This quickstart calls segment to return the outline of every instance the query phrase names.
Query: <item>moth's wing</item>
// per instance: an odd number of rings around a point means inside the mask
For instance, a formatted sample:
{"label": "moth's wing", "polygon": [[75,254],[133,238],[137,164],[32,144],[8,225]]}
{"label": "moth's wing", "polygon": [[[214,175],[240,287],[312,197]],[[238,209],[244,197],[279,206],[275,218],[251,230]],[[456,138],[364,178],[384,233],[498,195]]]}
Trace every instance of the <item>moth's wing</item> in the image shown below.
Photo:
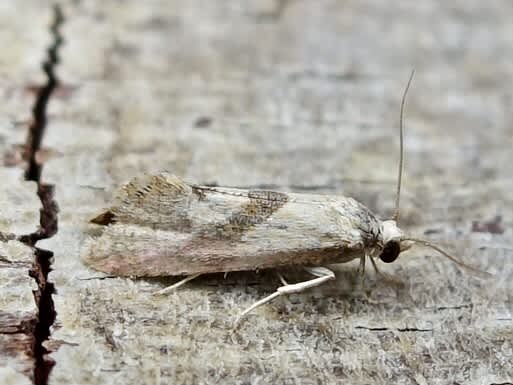
{"label": "moth's wing", "polygon": [[166,229],[184,226],[188,226],[187,211],[193,191],[193,187],[175,176],[167,173],[163,173],[155,175],[146,175],[132,179],[119,190],[110,208],[97,216],[90,221],[95,224],[106,225],[117,223],[146,226],[155,229]]}
{"label": "moth's wing", "polygon": [[[130,221],[118,222],[106,227],[100,238],[90,243],[84,258],[94,268],[111,274],[139,276],[172,275],[259,269],[288,265],[314,265],[349,261],[361,254],[377,222],[373,216],[369,218],[365,208],[350,198],[316,196],[280,193],[271,191],[247,191],[183,185],[178,188],[179,192],[165,197],[174,199],[174,204],[162,210],[173,218],[174,224],[167,227],[161,226],[166,217],[152,228],[140,223],[130,215]],[[185,204],[189,205],[183,212],[187,214],[180,226],[176,225],[178,207]],[[129,215],[134,209],[143,210],[139,215],[147,215],[148,209],[127,202],[125,206]],[[362,216],[367,218],[368,226],[361,228]],[[115,216],[122,211],[117,209]]]}
{"label": "moth's wing", "polygon": [[229,252],[224,249],[228,243],[231,254],[245,256],[241,258],[232,258],[227,264],[226,269],[230,264],[238,265],[241,270],[259,269],[287,265],[307,265],[312,266],[325,264],[347,262],[364,254],[366,249],[376,242],[379,231],[379,221],[363,206],[351,198],[332,196],[315,196],[304,194],[287,194],[288,201],[265,220],[243,228],[241,233],[231,235],[225,243],[219,241],[212,244],[198,242],[197,249],[211,251],[218,247],[216,254],[223,255]]}

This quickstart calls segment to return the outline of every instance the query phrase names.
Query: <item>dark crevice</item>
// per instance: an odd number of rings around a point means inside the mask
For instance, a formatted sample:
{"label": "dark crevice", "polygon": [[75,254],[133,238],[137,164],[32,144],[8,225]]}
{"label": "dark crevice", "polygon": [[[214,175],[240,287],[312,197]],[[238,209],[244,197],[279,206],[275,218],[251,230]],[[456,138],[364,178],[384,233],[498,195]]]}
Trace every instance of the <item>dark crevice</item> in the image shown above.
{"label": "dark crevice", "polygon": [[398,328],[397,331],[402,332],[431,332],[434,330],[432,329],[413,328]]}
{"label": "dark crevice", "polygon": [[58,84],[58,80],[55,74],[55,68],[59,61],[58,51],[62,43],[62,38],[60,34],[60,28],[63,22],[63,15],[60,6],[56,5],[54,8],[54,18],[51,27],[51,32],[53,41],[47,52],[48,56],[42,67],[47,77],[47,82],[43,87],[39,88],[33,110],[33,119],[29,129],[25,152],[28,159],[28,165],[25,175],[26,180],[40,182],[42,167],[36,160],[37,152],[40,150],[46,127],[47,121],[47,106],[51,96]]}
{"label": "dark crevice", "polygon": [[355,328],[358,329],[362,329],[375,332],[386,331],[411,332],[431,332],[434,330],[432,329],[410,328],[397,328],[377,327],[356,326]]}
{"label": "dark crevice", "polygon": [[362,329],[370,331],[386,331],[390,330],[389,328],[385,327],[373,327],[359,326],[354,327],[357,329]]}
{"label": "dark crevice", "polygon": [[[33,247],[39,240],[52,237],[57,231],[58,217],[57,219],[58,207],[56,202],[54,199],[54,185],[45,184],[40,181],[37,181],[37,194],[41,202],[39,228],[34,232],[27,235],[20,236],[18,239],[22,242]],[[39,171],[40,173],[43,167],[39,166]]]}
{"label": "dark crevice", "polygon": [[54,364],[53,360],[46,358],[47,350],[42,344],[50,337],[50,329],[55,320],[56,316],[52,295],[54,292],[54,285],[46,279],[50,270],[51,260],[53,253],[49,251],[36,248],[34,268],[30,270],[30,276],[34,278],[38,285],[38,289],[33,292],[38,309],[38,315],[34,333],[34,355],[35,359],[34,376],[34,385],[43,385],[47,384],[50,372]]}
{"label": "dark crevice", "polygon": [[464,304],[464,305],[446,306],[439,306],[434,309],[438,311],[445,310],[456,310],[468,308],[473,308],[474,305],[472,304]]}
{"label": "dark crevice", "polygon": [[44,184],[41,178],[43,167],[42,163],[38,161],[37,155],[41,148],[47,124],[47,107],[53,93],[58,85],[58,80],[55,74],[55,69],[59,61],[59,50],[62,43],[60,29],[64,21],[63,13],[59,5],[53,7],[53,21],[51,27],[52,42],[47,52],[47,57],[42,68],[47,77],[46,84],[38,88],[34,105],[32,110],[33,114],[26,141],[24,155],[27,166],[25,172],[25,180],[37,182],[37,194],[41,203],[39,228],[33,233],[19,237],[19,240],[34,248],[34,262],[29,274],[37,282],[37,289],[33,291],[37,309],[37,315],[35,325],[33,329],[33,341],[32,351],[35,362],[33,376],[34,385],[47,385],[49,375],[54,363],[51,359],[47,358],[48,350],[42,345],[50,337],[50,329],[54,322],[56,315],[52,295],[55,291],[52,283],[48,281],[48,275],[51,270],[53,252],[36,247],[36,243],[40,240],[52,237],[57,231],[57,218],[58,208],[54,198],[54,190],[53,185]]}

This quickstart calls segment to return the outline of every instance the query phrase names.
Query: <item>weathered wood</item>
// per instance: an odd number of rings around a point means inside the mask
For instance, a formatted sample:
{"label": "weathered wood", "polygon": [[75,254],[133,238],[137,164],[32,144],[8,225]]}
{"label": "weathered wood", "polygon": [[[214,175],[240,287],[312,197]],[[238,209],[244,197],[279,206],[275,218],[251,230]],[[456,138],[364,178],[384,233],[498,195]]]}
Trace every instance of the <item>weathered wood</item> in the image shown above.
{"label": "weathered wood", "polygon": [[[56,253],[51,278],[59,291],[55,298],[58,319],[51,338],[64,342],[52,355],[56,362],[49,383],[302,383],[497,383],[511,381],[513,242],[512,122],[508,112],[511,105],[513,12],[508,3],[473,1],[458,4],[433,2],[393,4],[389,2],[277,1],[242,3],[237,1],[209,2],[73,2],[66,9],[65,40],[59,76],[69,93],[51,103],[51,121],[44,144],[58,155],[46,163],[42,180],[54,184],[61,213],[58,234],[40,244]],[[87,221],[108,203],[112,187],[142,172],[169,171],[193,181],[231,186],[277,185],[353,196],[386,217],[392,210],[398,153],[397,122],[400,95],[412,66],[418,70],[407,105],[407,156],[401,224],[408,231],[447,244],[468,262],[496,274],[496,278],[485,283],[459,271],[453,264],[419,248],[382,269],[399,278],[405,285],[397,288],[369,273],[362,289],[352,264],[337,267],[338,280],[304,294],[283,298],[256,311],[235,335],[230,332],[237,313],[281,284],[272,273],[216,275],[195,280],[165,299],[150,295],[173,280],[100,279],[79,260],[81,247],[94,229]],[[482,225],[499,214],[503,220],[498,227]],[[291,282],[302,276],[284,271]]]}
{"label": "weathered wood", "polygon": [[0,379],[3,384],[8,383],[31,383],[34,367],[33,347],[34,343],[34,331],[36,319],[36,311],[34,299],[31,290],[36,286],[33,279],[28,275],[34,260],[33,252],[27,246],[15,241],[0,242],[0,290],[2,294],[0,300]]}
{"label": "weathered wood", "polygon": [[24,146],[32,116],[32,108],[37,87],[45,79],[41,69],[41,65],[49,39],[47,23],[49,14],[47,6],[37,1],[26,1],[22,2],[3,2],[0,6],[0,44],[3,48],[0,63],[0,257],[0,384],[33,384],[36,367],[35,347],[36,343],[35,330],[38,317],[38,311],[33,292],[37,292],[37,285],[32,275],[36,273],[34,250],[14,238],[37,232],[39,225],[41,204],[37,194],[37,183],[24,181],[24,171],[26,167]]}

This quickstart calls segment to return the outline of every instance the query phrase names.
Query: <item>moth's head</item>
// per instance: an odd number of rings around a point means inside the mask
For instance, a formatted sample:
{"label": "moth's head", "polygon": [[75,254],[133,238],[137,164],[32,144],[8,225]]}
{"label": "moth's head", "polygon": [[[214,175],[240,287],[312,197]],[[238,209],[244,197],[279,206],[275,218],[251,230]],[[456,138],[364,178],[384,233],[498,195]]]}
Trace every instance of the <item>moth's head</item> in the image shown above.
{"label": "moth's head", "polygon": [[399,163],[397,188],[394,214],[391,220],[382,221],[380,228],[380,237],[379,241],[381,248],[379,258],[386,263],[390,263],[396,260],[400,253],[411,248],[413,244],[417,244],[431,248],[460,266],[478,275],[485,277],[491,276],[490,274],[476,269],[464,263],[435,244],[429,241],[404,235],[397,225],[399,214],[399,206],[401,186],[403,163],[404,148],[403,143],[403,112],[407,93],[415,71],[412,71],[403,95],[401,105],[399,126],[400,138],[400,159]]}
{"label": "moth's head", "polygon": [[438,246],[426,240],[406,236],[398,226],[395,220],[387,220],[382,222],[380,227],[381,235],[380,239],[382,246],[379,257],[383,262],[388,263],[394,262],[396,260],[400,253],[409,249],[415,244],[429,247],[454,262],[461,267],[471,272],[475,275],[485,278],[491,277],[491,274],[477,269],[464,263]]}
{"label": "moth's head", "polygon": [[402,251],[408,250],[412,246],[412,242],[404,239],[404,235],[401,229],[397,225],[396,220],[387,220],[382,222],[381,227],[381,238],[383,246],[379,257],[383,262],[388,263],[394,262]]}

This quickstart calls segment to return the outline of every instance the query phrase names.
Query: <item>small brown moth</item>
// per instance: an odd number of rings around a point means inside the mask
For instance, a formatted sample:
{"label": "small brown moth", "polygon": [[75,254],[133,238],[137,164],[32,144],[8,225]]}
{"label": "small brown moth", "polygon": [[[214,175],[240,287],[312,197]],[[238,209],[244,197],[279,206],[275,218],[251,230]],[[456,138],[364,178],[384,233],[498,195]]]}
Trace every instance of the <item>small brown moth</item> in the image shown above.
{"label": "small brown moth", "polygon": [[475,270],[428,241],[406,236],[397,225],[403,160],[403,113],[405,98],[413,76],[412,72],[402,98],[400,118],[400,156],[395,214],[392,219],[382,221],[363,205],[351,198],[339,196],[299,194],[262,190],[246,190],[195,185],[166,173],[138,177],[122,187],[110,208],[95,217],[91,222],[105,227],[100,237],[89,243],[83,256],[86,263],[99,271],[120,276],[186,276],[186,278],[158,293],[167,292],[202,274],[208,273],[264,269],[295,265],[303,267],[316,278],[290,285],[280,276],[283,284],[276,292],[262,299],[241,313],[241,317],[253,309],[281,295],[299,292],[335,278],[335,273],[323,266],[360,259],[360,269],[363,274],[367,256],[376,268],[375,257],[386,263],[394,262],[400,254],[415,243],[430,247],[459,265],[471,270]]}

